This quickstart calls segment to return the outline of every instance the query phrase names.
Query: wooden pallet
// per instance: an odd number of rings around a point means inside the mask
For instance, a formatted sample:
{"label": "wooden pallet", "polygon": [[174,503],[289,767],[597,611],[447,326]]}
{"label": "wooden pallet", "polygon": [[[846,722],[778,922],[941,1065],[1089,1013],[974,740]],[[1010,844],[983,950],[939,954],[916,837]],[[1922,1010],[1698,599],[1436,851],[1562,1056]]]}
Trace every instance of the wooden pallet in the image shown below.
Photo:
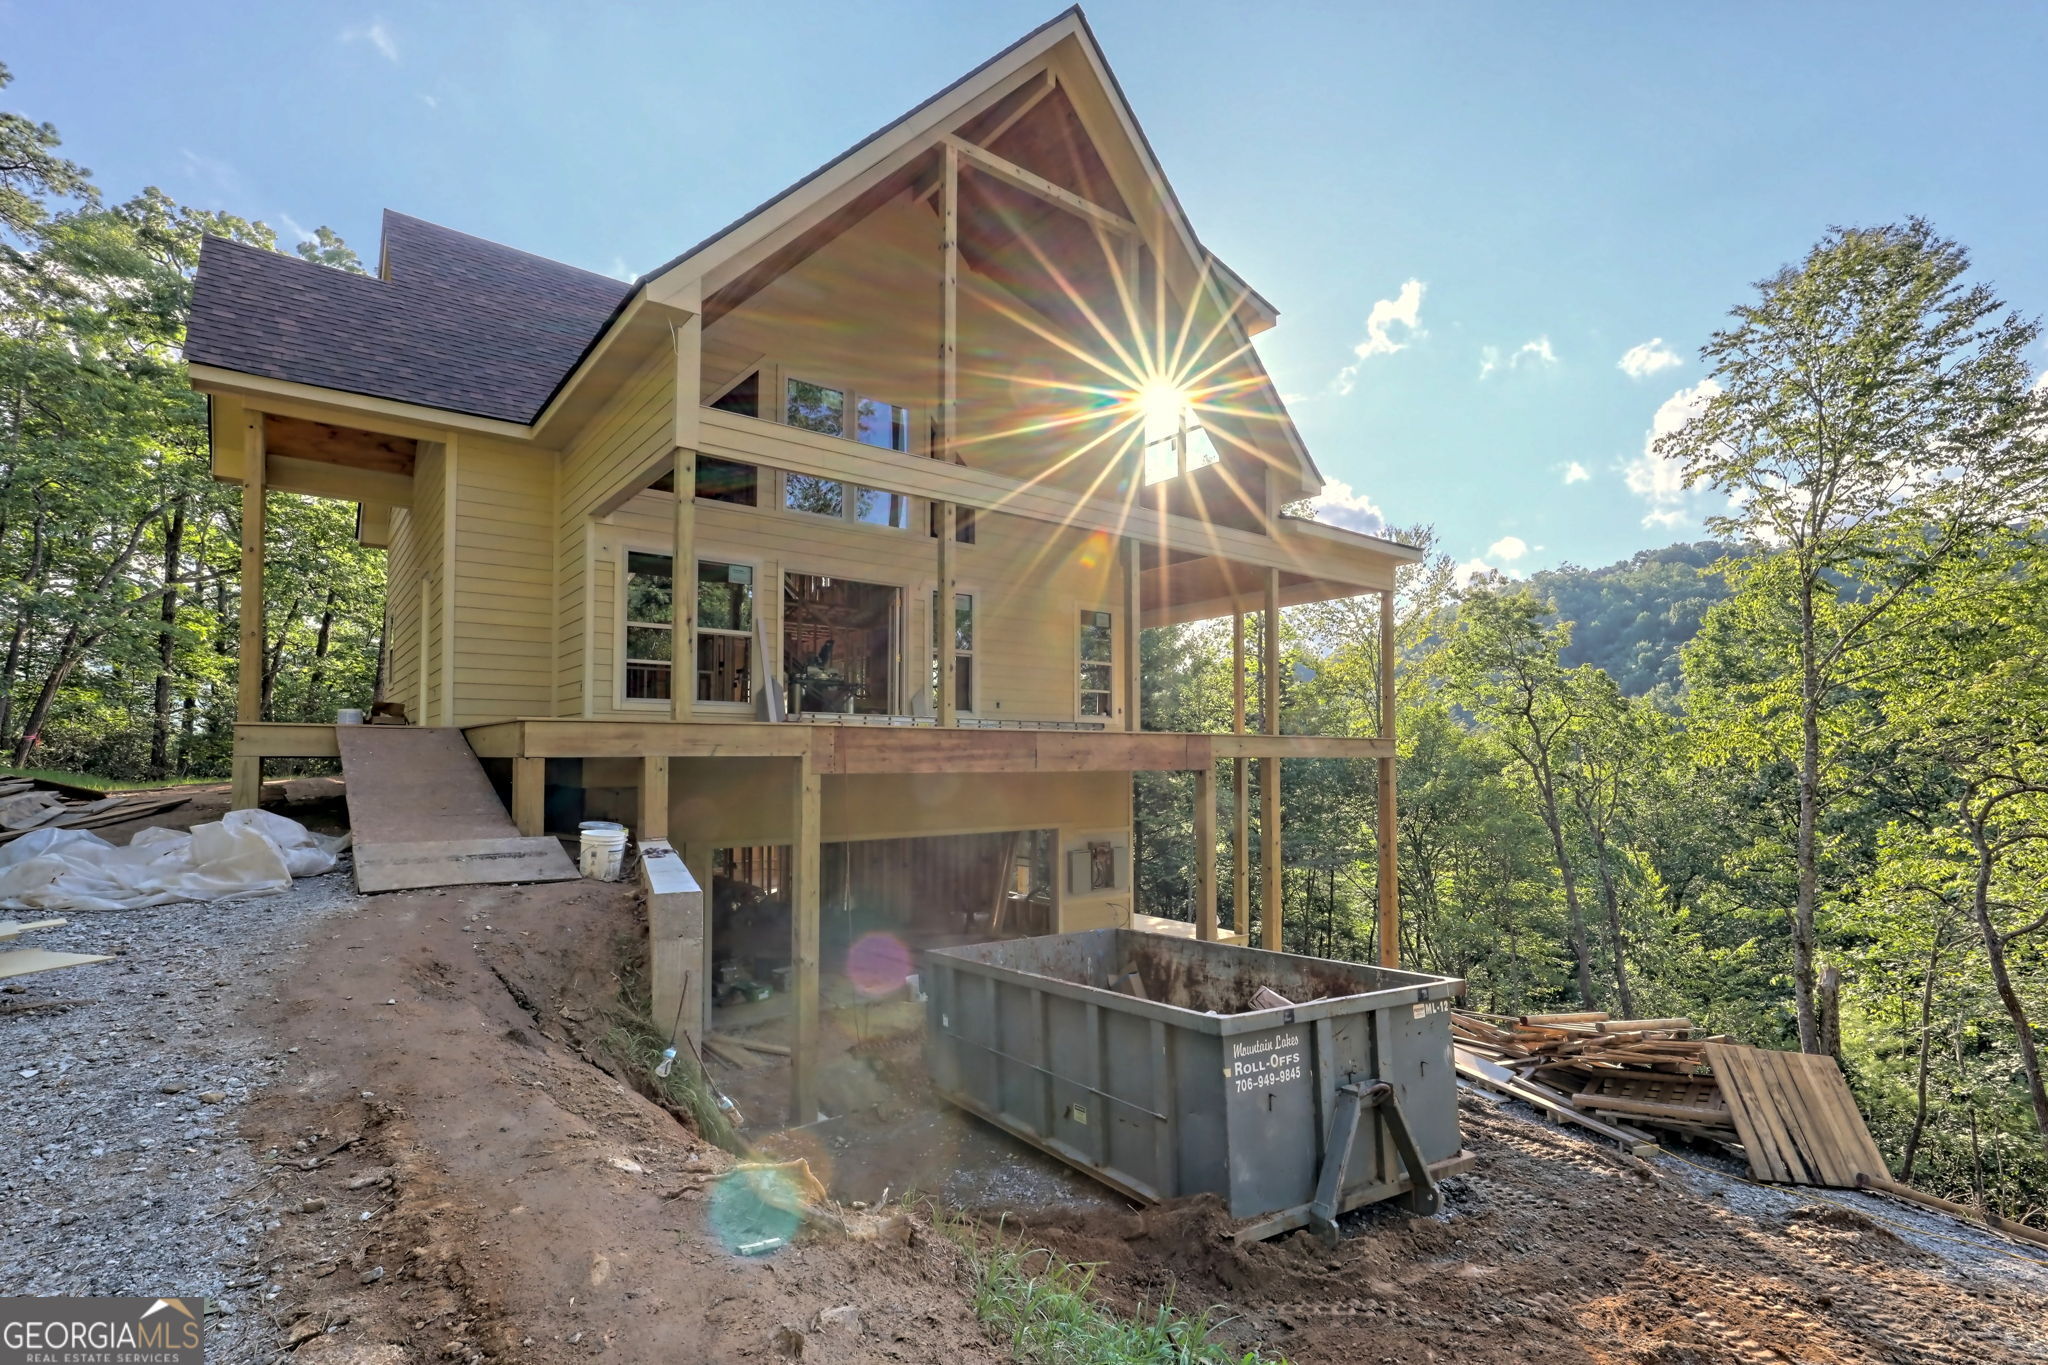
{"label": "wooden pallet", "polygon": [[1767,1182],[1856,1189],[1859,1176],[1883,1177],[1889,1173],[1833,1058],[1716,1043],[1705,1049],[1755,1177]]}

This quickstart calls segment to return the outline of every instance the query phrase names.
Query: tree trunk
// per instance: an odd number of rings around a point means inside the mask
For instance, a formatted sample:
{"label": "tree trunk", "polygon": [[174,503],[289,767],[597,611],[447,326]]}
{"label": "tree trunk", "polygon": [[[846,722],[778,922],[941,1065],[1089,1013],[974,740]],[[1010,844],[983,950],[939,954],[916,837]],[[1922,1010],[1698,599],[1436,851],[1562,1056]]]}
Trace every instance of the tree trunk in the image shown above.
{"label": "tree trunk", "polygon": [[1920,1036],[1916,1072],[1916,1100],[1915,1117],[1903,1150],[1898,1180],[1910,1184],[1926,1121],[1932,1038],[1931,1009],[1941,948],[1938,938],[1931,952],[1923,983],[1920,1012]]}
{"label": "tree trunk", "polygon": [[[0,745],[4,745],[11,731],[14,688],[20,676],[23,653],[32,613],[25,607],[17,610],[4,661],[0,666]],[[44,530],[46,514],[39,502],[32,528],[32,548],[30,565],[24,581],[31,594],[40,592],[43,583],[46,549]]]}
{"label": "tree trunk", "polygon": [[1599,824],[1588,819],[1596,855],[1596,866],[1600,882],[1611,941],[1618,1001],[1622,1015],[1628,1019],[1637,1017],[1625,963],[1624,937],[1618,901],[1618,892],[1608,858],[1605,831]]}
{"label": "tree trunk", "polygon": [[1570,945],[1575,956],[1575,976],[1583,1008],[1590,1010],[1597,1008],[1593,987],[1589,948],[1575,874],[1566,846],[1553,782],[1547,768],[1538,770],[1538,788],[1543,804],[1542,814],[1553,843],[1567,906]]}
{"label": "tree trunk", "polygon": [[160,607],[158,641],[158,667],[153,696],[153,724],[148,775],[157,780],[164,780],[170,775],[170,740],[172,728],[173,692],[177,619],[180,606],[179,595],[174,586],[178,580],[185,523],[185,506],[181,497],[165,529],[164,556],[164,582],[166,586]]}
{"label": "tree trunk", "polygon": [[1818,880],[1816,831],[1820,756],[1818,715],[1820,690],[1814,631],[1815,603],[1811,574],[1803,576],[1800,589],[1801,742],[1796,849],[1797,890],[1792,937],[1796,1012],[1801,1050],[1807,1054],[1820,1051],[1815,1013],[1815,906]]}
{"label": "tree trunk", "polygon": [[[31,754],[39,741],[39,733],[61,685],[83,656],[84,649],[79,648],[77,626],[72,626],[58,652],[58,658],[48,674],[25,720],[14,750],[13,765],[18,768],[28,766]],[[85,648],[89,649],[92,642],[88,641]]]}
{"label": "tree trunk", "polygon": [[336,591],[330,587],[324,602],[317,634],[313,665],[309,678],[304,719],[319,721],[325,718],[321,704],[321,694],[324,687],[325,662],[330,653],[332,628],[335,614]]}
{"label": "tree trunk", "polygon": [[2048,1088],[2044,1083],[2037,1039],[2023,1002],[2013,984],[2007,964],[2004,939],[1998,932],[1989,912],[1989,889],[1994,858],[1981,821],[1971,820],[1971,834],[1978,858],[1971,899],[1972,914],[1984,943],[1994,985],[2014,1027],[2040,1145],[2048,1153]]}
{"label": "tree trunk", "polygon": [[1841,976],[1838,968],[1830,963],[1820,974],[1816,1005],[1816,1024],[1820,1051],[1840,1062],[1840,994]]}

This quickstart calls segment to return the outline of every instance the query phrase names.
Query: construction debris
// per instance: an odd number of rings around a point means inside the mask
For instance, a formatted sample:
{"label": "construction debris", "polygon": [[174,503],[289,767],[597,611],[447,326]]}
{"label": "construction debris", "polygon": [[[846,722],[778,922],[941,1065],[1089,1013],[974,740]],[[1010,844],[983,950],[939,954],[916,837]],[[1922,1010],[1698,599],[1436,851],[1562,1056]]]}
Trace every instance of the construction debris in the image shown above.
{"label": "construction debris", "polygon": [[1697,1038],[1690,1018],[1617,1019],[1598,1011],[1513,1017],[1455,1011],[1452,1022],[1457,1070],[1464,1079],[1533,1104],[1561,1120],[1578,1124],[1638,1153],[1655,1140],[1645,1129],[1720,1146],[1744,1157],[1758,1180],[1855,1189],[1859,1178],[1883,1174],[1886,1168],[1832,1058],[1746,1048],[1723,1036]]}
{"label": "construction debris", "polygon": [[184,806],[190,797],[147,793],[128,795],[98,796],[83,800],[68,799],[61,793],[81,790],[47,783],[32,778],[0,779],[0,845],[39,829],[86,829],[121,823]]}
{"label": "construction debris", "polygon": [[318,836],[289,818],[258,810],[242,810],[186,831],[151,826],[138,832],[123,848],[85,830],[44,825],[0,849],[0,910],[87,911],[135,909],[185,900],[206,900],[287,890],[295,878],[331,871],[347,839]]}

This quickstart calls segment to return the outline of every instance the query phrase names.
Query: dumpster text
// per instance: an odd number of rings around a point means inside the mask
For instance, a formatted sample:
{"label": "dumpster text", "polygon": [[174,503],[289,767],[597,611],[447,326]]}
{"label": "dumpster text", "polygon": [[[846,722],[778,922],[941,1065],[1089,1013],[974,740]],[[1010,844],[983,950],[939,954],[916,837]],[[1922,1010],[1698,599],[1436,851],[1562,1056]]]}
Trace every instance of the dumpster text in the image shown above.
{"label": "dumpster text", "polygon": [[1239,1042],[1232,1044],[1230,1073],[1238,1094],[1298,1081],[1303,1075],[1299,1033],[1282,1032],[1263,1039]]}

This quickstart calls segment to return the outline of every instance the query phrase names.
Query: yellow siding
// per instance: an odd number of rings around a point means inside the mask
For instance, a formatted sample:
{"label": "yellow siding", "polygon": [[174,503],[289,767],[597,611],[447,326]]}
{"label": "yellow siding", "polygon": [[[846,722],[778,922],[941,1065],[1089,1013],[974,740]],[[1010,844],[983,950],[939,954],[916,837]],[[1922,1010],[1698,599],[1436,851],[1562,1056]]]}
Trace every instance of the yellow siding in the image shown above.
{"label": "yellow siding", "polygon": [[420,717],[420,646],[418,593],[409,589],[419,580],[421,559],[412,511],[402,508],[394,510],[392,538],[387,553],[387,671],[383,698],[403,703],[411,717]]}
{"label": "yellow siding", "polygon": [[465,435],[458,447],[454,586],[457,720],[464,724],[554,713],[554,565],[551,551],[557,522],[554,504],[554,457],[551,453]]}
{"label": "yellow siding", "polygon": [[407,712],[417,724],[443,723],[442,683],[443,645],[443,565],[447,455],[443,444],[422,442],[417,456],[414,477],[414,502],[408,517],[408,572],[402,580],[395,571],[389,576],[387,589],[414,620],[412,693]]}
{"label": "yellow siding", "polygon": [[[611,408],[588,426],[562,456],[556,480],[557,518],[554,530],[556,608],[553,712],[562,715],[593,714],[610,707],[611,687],[610,627],[600,609],[597,622],[585,622],[585,598],[598,589],[610,600],[610,565],[598,554],[595,575],[586,575],[586,558],[590,558],[591,512],[605,499],[659,461],[673,446],[674,365],[664,357],[653,363],[623,389]],[[664,546],[674,539],[671,530],[664,532]],[[586,697],[586,678],[593,679]]]}

